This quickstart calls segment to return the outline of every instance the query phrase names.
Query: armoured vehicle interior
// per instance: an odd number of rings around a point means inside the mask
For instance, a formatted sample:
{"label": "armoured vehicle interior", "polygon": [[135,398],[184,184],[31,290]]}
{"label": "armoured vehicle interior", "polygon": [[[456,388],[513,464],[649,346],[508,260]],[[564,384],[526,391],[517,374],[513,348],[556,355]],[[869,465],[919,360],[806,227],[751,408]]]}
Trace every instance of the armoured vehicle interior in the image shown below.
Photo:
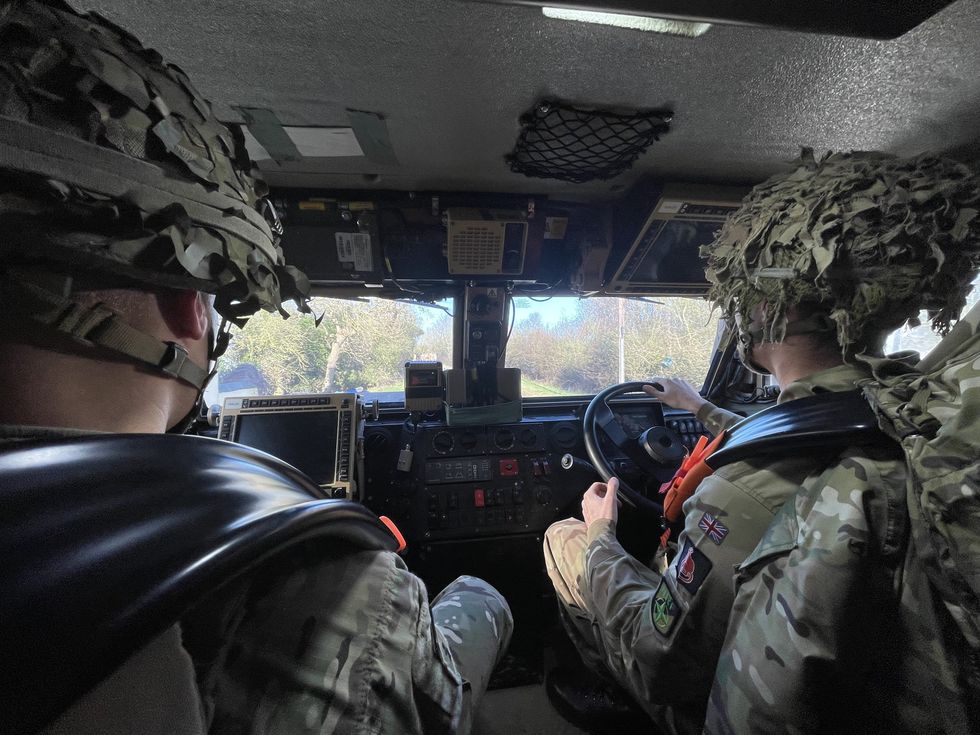
{"label": "armoured vehicle interior", "polygon": [[[787,168],[805,146],[817,150],[942,151],[975,163],[980,157],[980,7],[974,0],[754,2],[639,0],[580,2],[417,0],[150,3],[78,0],[76,8],[101,12],[183,67],[226,122],[241,126],[284,226],[284,255],[312,280],[314,316],[259,314],[233,338],[196,431],[265,450],[305,471],[329,496],[350,498],[393,520],[406,540],[405,561],[434,592],[461,573],[478,575],[501,589],[515,611],[516,635],[477,720],[476,732],[579,732],[550,709],[541,684],[563,641],[541,551],[543,531],[554,521],[577,514],[582,493],[598,474],[617,474],[632,488],[628,504],[658,503],[658,489],[706,429],[693,417],[635,391],[653,376],[684,377],[713,401],[746,415],[773,404],[779,390],[738,364],[730,334],[707,303],[699,253],[751,186]],[[930,337],[924,328],[895,333],[888,348],[928,351]],[[650,550],[641,515],[623,530],[640,554]]]}

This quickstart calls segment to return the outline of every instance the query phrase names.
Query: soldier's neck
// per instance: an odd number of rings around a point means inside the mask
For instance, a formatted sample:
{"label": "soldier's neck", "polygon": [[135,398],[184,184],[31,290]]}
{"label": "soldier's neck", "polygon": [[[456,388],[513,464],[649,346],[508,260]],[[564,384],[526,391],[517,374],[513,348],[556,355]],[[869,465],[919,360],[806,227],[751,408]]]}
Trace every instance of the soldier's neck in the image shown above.
{"label": "soldier's neck", "polygon": [[125,363],[95,360],[21,344],[5,344],[0,352],[0,424],[55,427],[118,433],[158,433],[166,431],[172,398],[166,380],[140,371],[134,366]]}
{"label": "soldier's neck", "polygon": [[836,345],[818,343],[805,335],[787,337],[782,343],[764,343],[753,348],[753,358],[762,366],[768,369],[781,389],[786,389],[791,383],[817,372],[844,364],[842,355]]}
{"label": "soldier's neck", "polygon": [[794,350],[786,353],[774,355],[770,365],[773,377],[782,390],[796,381],[818,372],[845,364],[840,354],[824,353],[815,354],[809,353],[800,353]]}

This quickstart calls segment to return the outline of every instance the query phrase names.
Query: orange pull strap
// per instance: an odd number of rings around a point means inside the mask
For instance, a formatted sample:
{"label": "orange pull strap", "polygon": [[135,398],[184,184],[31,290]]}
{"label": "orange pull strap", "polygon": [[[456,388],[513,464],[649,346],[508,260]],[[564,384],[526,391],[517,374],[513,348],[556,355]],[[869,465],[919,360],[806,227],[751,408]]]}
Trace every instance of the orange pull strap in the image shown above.
{"label": "orange pull strap", "polygon": [[395,523],[388,517],[383,515],[378,517],[379,519],[394,537],[398,543],[397,553],[401,553],[407,549],[407,542]]}
{"label": "orange pull strap", "polygon": [[709,441],[706,436],[703,435],[699,437],[693,450],[685,461],[684,466],[688,469],[702,459],[705,448]]}
{"label": "orange pull strap", "polygon": [[724,440],[725,433],[723,430],[709,445],[705,438],[701,437],[694,451],[690,454],[667,487],[661,490],[666,496],[664,502],[664,516],[668,522],[673,522],[680,518],[683,503],[692,496],[696,489],[705,478],[712,474],[714,470],[706,464],[705,460],[717,449]]}

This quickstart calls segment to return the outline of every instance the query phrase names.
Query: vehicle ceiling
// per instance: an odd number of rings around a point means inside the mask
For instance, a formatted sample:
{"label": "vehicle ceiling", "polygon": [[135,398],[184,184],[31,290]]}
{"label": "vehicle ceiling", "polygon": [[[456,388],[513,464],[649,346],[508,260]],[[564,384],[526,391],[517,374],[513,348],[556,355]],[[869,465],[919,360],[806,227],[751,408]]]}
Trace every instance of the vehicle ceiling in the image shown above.
{"label": "vehicle ceiling", "polygon": [[[875,149],[902,154],[944,149],[975,158],[980,138],[980,2],[960,0],[896,41],[878,41],[719,25],[700,38],[690,39],[546,19],[538,9],[445,0],[268,1],[248,0],[137,2],[130,0],[75,1],[77,8],[98,10],[183,67],[225,121],[242,121],[234,106],[271,108],[285,126],[349,126],[347,109],[371,111],[384,115],[398,164],[377,164],[362,158],[316,158],[266,167],[269,182],[278,186],[527,192],[605,200],[646,174],[664,180],[740,183],[761,180],[795,157],[801,144],[821,149]],[[627,173],[614,180],[578,185],[511,174],[503,158],[514,146],[520,115],[545,96],[598,105],[673,109],[673,128]]]}

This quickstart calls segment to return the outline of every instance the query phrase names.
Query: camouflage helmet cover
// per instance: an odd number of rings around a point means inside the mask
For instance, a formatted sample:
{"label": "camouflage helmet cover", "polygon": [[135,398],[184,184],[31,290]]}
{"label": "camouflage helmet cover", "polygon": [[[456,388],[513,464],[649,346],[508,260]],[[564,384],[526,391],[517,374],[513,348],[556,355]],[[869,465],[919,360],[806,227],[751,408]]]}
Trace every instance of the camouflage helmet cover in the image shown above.
{"label": "camouflage helmet cover", "polygon": [[806,148],[795,171],[778,175],[755,187],[725,224],[712,245],[701,248],[711,286],[708,295],[729,319],[750,326],[753,312],[762,303],[761,341],[779,342],[787,335],[788,309],[799,307],[829,316],[837,331],[837,340],[845,356],[868,349],[881,334],[916,318],[920,309],[927,309],[933,328],[944,335],[961,312],[980,262],[980,181],[966,165],[932,154],[902,160],[876,153],[833,154],[818,159]]}
{"label": "camouflage helmet cover", "polygon": [[261,308],[282,311],[282,302],[291,299],[306,311],[307,278],[286,264],[278,244],[277,220],[267,215],[264,183],[250,174],[251,165],[240,133],[222,125],[182,71],[103,18],[93,14],[81,16],[59,0],[0,0],[0,225],[0,262],[25,261],[53,262],[151,284],[215,293],[215,307],[222,316],[238,322]]}

